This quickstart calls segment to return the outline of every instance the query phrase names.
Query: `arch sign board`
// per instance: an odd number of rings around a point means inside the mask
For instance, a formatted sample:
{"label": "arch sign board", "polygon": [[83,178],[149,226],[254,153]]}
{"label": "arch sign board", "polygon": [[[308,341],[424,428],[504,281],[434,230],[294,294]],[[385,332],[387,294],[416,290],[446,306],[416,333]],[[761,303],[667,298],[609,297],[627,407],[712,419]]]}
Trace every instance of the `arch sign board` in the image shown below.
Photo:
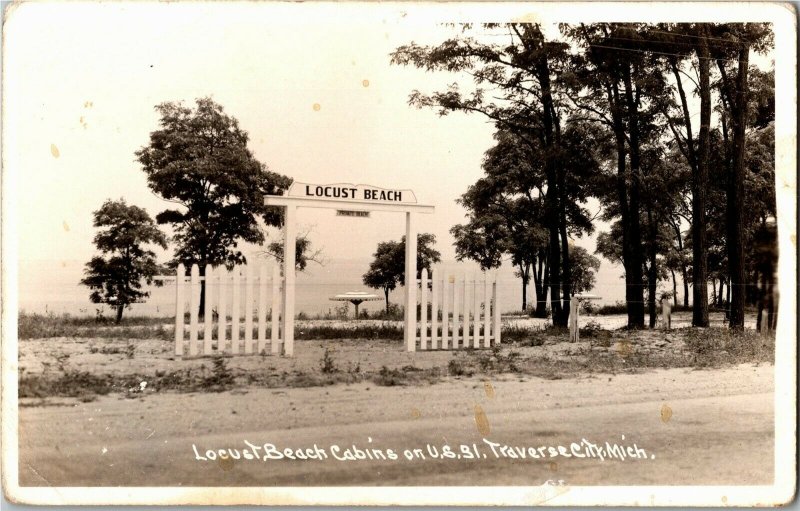
{"label": "arch sign board", "polygon": [[416,213],[429,214],[434,212],[434,206],[418,204],[413,190],[386,188],[361,184],[356,185],[343,183],[321,184],[293,182],[285,195],[265,195],[265,205],[284,207],[284,250],[283,273],[284,277],[282,323],[285,355],[292,356],[294,341],[295,273],[295,247],[297,231],[297,209],[301,207],[335,209],[338,215],[364,217],[371,211],[385,211],[406,213],[405,289],[404,337],[408,351],[416,351],[416,273],[417,232],[415,222]]}
{"label": "arch sign board", "polygon": [[406,189],[388,189],[365,185],[337,184],[324,185],[295,182],[289,187],[288,196],[293,197],[339,200],[361,201],[367,203],[387,203],[416,204],[417,200],[413,191]]}

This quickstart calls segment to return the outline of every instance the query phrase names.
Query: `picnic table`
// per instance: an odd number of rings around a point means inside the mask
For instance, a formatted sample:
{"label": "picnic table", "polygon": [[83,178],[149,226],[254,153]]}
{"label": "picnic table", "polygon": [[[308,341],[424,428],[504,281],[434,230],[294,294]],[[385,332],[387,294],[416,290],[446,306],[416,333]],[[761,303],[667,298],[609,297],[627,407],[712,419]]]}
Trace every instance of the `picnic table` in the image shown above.
{"label": "picnic table", "polygon": [[358,320],[359,316],[359,306],[362,302],[369,301],[375,301],[380,300],[383,298],[377,295],[364,292],[348,292],[346,293],[336,295],[330,298],[331,301],[348,301],[355,306],[355,319]]}

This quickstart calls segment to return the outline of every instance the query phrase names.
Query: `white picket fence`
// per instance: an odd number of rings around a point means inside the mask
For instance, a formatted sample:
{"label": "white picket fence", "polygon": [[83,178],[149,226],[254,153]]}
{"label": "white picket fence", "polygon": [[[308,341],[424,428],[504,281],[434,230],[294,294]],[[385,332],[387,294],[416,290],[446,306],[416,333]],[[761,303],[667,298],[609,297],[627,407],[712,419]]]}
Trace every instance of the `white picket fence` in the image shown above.
{"label": "white picket fence", "polygon": [[[419,350],[478,348],[487,348],[501,343],[501,335],[500,312],[497,306],[497,282],[494,274],[484,272],[472,274],[447,272],[434,267],[429,278],[428,271],[423,268],[419,281],[420,325],[417,340]],[[428,302],[430,298],[431,315],[428,319]]]}
{"label": "white picket fence", "polygon": [[[189,277],[185,276],[185,267],[181,263],[176,272],[175,355],[180,356],[206,356],[219,353],[238,354],[281,354],[283,345],[279,319],[281,311],[281,278],[277,264],[269,273],[266,265],[258,266],[240,266],[229,272],[225,267],[207,267],[204,278],[200,276],[198,264],[193,265]],[[201,280],[206,282],[203,322],[199,321],[199,305]],[[188,304],[189,322],[184,324]]]}

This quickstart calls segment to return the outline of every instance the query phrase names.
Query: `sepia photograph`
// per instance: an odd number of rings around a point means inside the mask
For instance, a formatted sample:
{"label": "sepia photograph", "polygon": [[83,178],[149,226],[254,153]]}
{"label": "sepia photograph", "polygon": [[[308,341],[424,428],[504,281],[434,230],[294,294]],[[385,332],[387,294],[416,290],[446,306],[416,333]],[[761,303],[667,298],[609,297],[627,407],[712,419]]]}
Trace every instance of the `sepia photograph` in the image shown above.
{"label": "sepia photograph", "polygon": [[6,499],[23,504],[525,505],[781,505],[793,500],[796,489],[796,89],[796,12],[792,4],[644,3],[498,3],[44,2],[4,3],[2,98],[2,482]]}

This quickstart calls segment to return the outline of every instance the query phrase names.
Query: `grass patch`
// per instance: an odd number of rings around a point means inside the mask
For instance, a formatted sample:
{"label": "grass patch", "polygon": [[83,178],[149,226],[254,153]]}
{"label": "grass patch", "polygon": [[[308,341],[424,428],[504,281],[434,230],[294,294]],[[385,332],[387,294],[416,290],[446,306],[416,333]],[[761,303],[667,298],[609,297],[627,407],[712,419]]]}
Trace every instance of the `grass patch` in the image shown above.
{"label": "grass patch", "polygon": [[296,329],[295,338],[299,340],[347,339],[370,339],[403,340],[403,328],[390,325],[357,325],[351,328],[320,325],[309,327]]}
{"label": "grass patch", "polygon": [[84,338],[116,338],[139,339],[156,339],[171,340],[173,329],[164,327],[164,323],[174,323],[174,318],[160,318],[138,317],[123,318],[121,324],[115,324],[113,320],[71,316],[67,314],[62,315],[29,313],[22,311],[18,317],[18,336],[19,340],[63,337]]}
{"label": "grass patch", "polygon": [[774,336],[765,336],[756,331],[747,329],[739,331],[722,328],[713,328],[699,329],[687,328],[685,340],[687,352],[692,356],[692,365],[699,367],[717,367],[722,365],[737,364],[751,362],[761,362],[774,363],[774,355],[775,341]]}
{"label": "grass patch", "polygon": [[109,394],[113,390],[114,384],[110,375],[98,375],[83,371],[68,370],[55,377],[51,377],[45,374],[20,375],[18,394],[20,398],[33,397],[39,398],[55,396],[82,398],[88,396]]}

